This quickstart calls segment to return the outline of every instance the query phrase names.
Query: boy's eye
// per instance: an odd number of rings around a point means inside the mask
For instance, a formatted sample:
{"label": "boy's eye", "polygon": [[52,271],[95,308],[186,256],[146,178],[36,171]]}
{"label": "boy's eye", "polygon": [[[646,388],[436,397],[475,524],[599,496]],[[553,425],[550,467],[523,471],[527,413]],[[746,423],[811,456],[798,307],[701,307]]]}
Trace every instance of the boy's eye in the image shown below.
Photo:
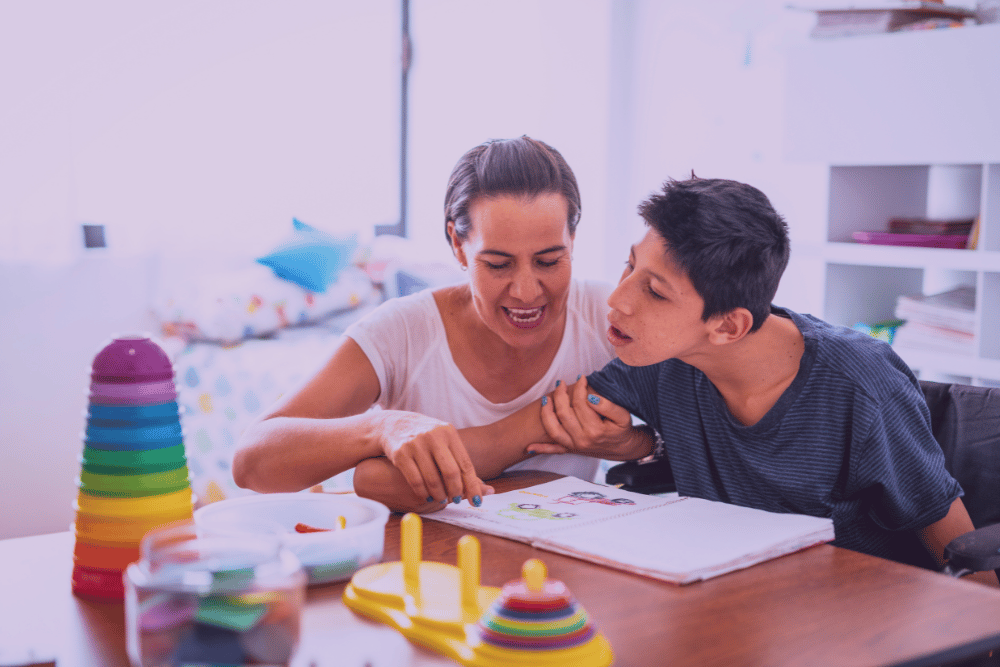
{"label": "boy's eye", "polygon": [[647,289],[650,295],[656,299],[659,300],[666,300],[666,297],[663,296],[654,291],[650,285]]}

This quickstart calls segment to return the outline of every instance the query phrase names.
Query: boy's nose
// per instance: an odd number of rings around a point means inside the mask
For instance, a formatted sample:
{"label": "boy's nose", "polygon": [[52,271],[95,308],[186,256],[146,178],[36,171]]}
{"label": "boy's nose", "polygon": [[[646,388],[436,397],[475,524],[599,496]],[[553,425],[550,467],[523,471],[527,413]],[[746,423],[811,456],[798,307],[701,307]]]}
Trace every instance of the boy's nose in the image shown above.
{"label": "boy's nose", "polygon": [[611,309],[626,314],[631,314],[632,310],[628,293],[629,285],[627,277],[619,283],[608,298],[607,303]]}

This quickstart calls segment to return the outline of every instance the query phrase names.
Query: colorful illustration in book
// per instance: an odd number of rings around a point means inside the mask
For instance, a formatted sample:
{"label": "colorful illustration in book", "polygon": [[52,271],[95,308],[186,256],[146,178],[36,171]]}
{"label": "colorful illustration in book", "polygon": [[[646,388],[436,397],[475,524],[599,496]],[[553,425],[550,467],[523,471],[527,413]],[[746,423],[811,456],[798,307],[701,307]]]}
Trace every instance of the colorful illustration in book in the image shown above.
{"label": "colorful illustration in book", "polygon": [[553,520],[568,519],[577,516],[575,513],[565,512],[554,512],[551,510],[543,508],[540,505],[532,503],[511,503],[509,507],[498,511],[497,515],[502,517],[514,519],[525,520],[555,519]]}
{"label": "colorful illustration in book", "polygon": [[552,502],[575,505],[586,502],[607,505],[634,505],[635,501],[625,498],[618,498],[610,499],[602,493],[593,491],[580,491],[573,492],[558,499]]}

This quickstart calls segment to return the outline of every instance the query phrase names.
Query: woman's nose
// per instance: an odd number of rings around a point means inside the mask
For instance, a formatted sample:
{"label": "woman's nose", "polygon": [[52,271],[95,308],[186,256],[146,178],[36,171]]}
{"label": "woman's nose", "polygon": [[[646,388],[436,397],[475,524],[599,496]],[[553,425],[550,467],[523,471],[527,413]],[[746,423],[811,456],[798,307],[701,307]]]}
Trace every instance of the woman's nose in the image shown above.
{"label": "woman's nose", "polygon": [[526,304],[533,302],[542,292],[540,282],[531,269],[521,269],[514,277],[511,287],[511,296]]}

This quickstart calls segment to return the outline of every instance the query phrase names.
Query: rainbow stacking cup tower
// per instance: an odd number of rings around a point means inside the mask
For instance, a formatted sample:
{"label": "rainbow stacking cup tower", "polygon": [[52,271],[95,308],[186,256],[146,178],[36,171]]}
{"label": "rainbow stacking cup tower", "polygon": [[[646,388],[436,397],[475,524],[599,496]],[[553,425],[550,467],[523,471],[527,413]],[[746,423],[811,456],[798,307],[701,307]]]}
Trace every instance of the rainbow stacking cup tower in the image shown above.
{"label": "rainbow stacking cup tower", "polygon": [[122,574],[128,564],[139,559],[139,542],[146,532],[159,525],[193,517],[193,501],[181,428],[173,368],[165,351],[147,337],[120,337],[109,343],[96,355],[92,367],[89,402],[74,527],[76,537],[72,581],[73,593],[86,597],[119,600],[125,595]]}

